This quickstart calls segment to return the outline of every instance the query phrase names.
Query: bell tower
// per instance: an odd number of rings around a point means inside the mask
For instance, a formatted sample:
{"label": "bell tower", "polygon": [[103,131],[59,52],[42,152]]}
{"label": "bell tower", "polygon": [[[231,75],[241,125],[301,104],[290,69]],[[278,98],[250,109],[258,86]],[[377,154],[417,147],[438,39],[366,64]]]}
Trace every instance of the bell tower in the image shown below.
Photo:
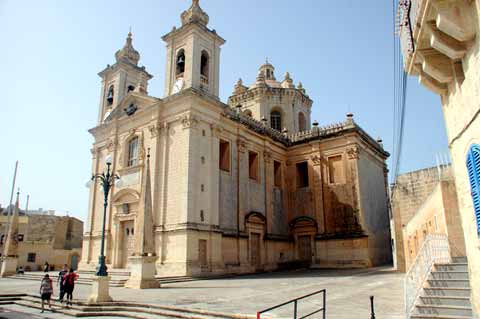
{"label": "bell tower", "polygon": [[109,115],[123,99],[132,91],[142,91],[147,94],[148,82],[153,76],[148,73],[144,66],[137,66],[141,56],[138,51],[134,49],[132,42],[132,33],[129,31],[124,45],[122,49],[118,50],[115,54],[116,63],[108,66],[98,74],[102,79],[102,83],[100,107],[99,111],[98,124],[102,124]]}
{"label": "bell tower", "polygon": [[200,8],[199,0],[193,0],[190,8],[185,11],[181,14],[181,18],[182,26],[179,28],[173,27],[172,31],[161,38],[166,42],[167,50],[167,55],[165,81],[165,96],[175,94],[186,88],[193,88],[218,98],[219,92],[219,78],[220,46],[224,44],[225,40],[218,35],[215,30],[208,29],[209,16]]}

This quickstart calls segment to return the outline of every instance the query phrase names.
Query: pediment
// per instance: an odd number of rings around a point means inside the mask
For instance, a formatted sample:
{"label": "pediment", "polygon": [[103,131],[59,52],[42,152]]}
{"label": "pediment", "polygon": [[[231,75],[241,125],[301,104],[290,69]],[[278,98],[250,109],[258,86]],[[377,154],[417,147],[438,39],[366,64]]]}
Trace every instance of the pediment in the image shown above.
{"label": "pediment", "polygon": [[136,92],[130,92],[127,96],[123,98],[117,106],[109,115],[105,120],[106,123],[114,119],[119,119],[125,117],[133,116],[138,113],[142,110],[154,104],[160,100],[160,99]]}

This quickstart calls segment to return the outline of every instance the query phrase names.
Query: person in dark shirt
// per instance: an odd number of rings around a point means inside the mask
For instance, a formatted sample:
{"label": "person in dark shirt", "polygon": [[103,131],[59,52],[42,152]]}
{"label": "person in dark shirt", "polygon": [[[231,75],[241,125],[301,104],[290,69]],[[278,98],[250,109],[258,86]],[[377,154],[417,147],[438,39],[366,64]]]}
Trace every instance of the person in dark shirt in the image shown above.
{"label": "person in dark shirt", "polygon": [[68,273],[68,268],[67,264],[64,264],[63,269],[59,272],[57,280],[57,284],[59,287],[59,291],[60,291],[59,295],[59,299],[60,303],[63,303],[63,299],[65,294],[65,286],[64,281],[65,277]]}

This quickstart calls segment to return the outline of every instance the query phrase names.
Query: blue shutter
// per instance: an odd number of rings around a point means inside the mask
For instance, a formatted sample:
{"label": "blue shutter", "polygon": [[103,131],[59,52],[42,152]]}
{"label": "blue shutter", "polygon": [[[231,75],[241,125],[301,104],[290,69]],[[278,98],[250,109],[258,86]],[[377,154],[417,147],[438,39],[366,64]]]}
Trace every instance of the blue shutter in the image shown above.
{"label": "blue shutter", "polygon": [[472,145],[468,153],[467,158],[467,167],[469,178],[474,211],[476,219],[477,227],[477,232],[480,236],[480,147],[477,145]]}

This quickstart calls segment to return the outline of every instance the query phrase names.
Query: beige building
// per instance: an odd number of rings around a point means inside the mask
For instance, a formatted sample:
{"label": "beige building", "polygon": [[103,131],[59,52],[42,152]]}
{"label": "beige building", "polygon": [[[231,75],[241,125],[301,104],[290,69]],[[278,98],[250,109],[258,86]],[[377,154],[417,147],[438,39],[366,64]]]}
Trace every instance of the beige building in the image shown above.
{"label": "beige building", "polygon": [[[56,269],[60,269],[65,263],[76,268],[80,260],[81,254],[83,227],[83,222],[73,217],[64,216],[42,215],[35,214],[31,215],[26,214],[21,210],[18,217],[18,229],[16,232],[16,254],[18,258],[17,266],[32,271],[43,269],[44,262],[47,262]],[[0,252],[4,254],[7,235],[5,231],[8,224],[8,217],[5,211],[0,216]]]}
{"label": "beige building", "polygon": [[[342,123],[321,127],[311,121],[312,101],[301,84],[295,85],[287,72],[282,81],[277,81],[274,67],[268,62],[260,66],[256,82],[247,87],[240,79],[226,105],[219,100],[220,48],[226,41],[208,27],[209,17],[194,0],[190,8],[181,14],[182,25],[163,36],[167,46],[165,77],[165,97],[158,98],[147,95],[148,81],[153,76],[138,64],[141,55],[132,47],[132,34],[128,35],[126,45],[115,54],[116,62],[99,73],[102,80],[98,125],[90,130],[95,139],[92,150],[92,172],[98,174],[105,170],[104,158],[110,154],[113,158],[112,169],[121,176],[122,186],[113,186],[106,217],[106,259],[109,269],[130,269],[133,277],[141,279],[131,287],[148,287],[154,274],[165,276],[255,272],[305,264],[321,267],[370,267],[391,261],[386,159],[389,154],[356,123],[350,113]],[[97,182],[91,187],[88,221],[84,239],[81,268],[91,269],[96,266],[99,253],[103,212],[103,192]]]}
{"label": "beige building", "polygon": [[402,26],[400,31],[405,70],[408,74],[418,76],[419,82],[434,92],[440,95],[444,114],[455,179],[459,207],[465,239],[472,298],[477,317],[480,313],[480,142],[480,79],[478,75],[480,64],[480,40],[478,36],[480,5],[479,1],[461,0],[416,0],[404,2],[402,8]]}
{"label": "beige building", "polygon": [[431,234],[447,235],[452,257],[460,257],[465,256],[465,246],[458,207],[456,191],[451,166],[441,165],[443,166],[433,167],[399,175],[396,183],[391,189],[391,205],[395,228],[393,237],[395,245],[394,251],[397,270],[404,272],[408,271],[413,263],[427,236]]}

